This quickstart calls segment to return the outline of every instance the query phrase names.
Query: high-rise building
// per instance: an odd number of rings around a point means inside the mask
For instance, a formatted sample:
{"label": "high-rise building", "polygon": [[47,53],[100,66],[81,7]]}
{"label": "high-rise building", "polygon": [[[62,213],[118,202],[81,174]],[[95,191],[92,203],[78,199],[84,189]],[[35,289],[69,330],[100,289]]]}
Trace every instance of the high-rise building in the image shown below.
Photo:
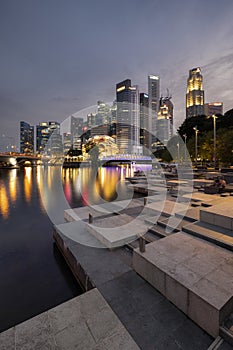
{"label": "high-rise building", "polygon": [[65,132],[67,133],[63,133],[63,150],[65,156],[72,148],[72,136],[70,132]]}
{"label": "high-rise building", "polygon": [[149,148],[149,104],[149,98],[148,94],[144,93],[140,93],[140,144],[147,148]]}
{"label": "high-rise building", "polygon": [[102,101],[98,101],[97,104],[97,115],[98,119],[96,124],[99,125],[108,125],[110,122],[111,113],[110,106],[109,106],[105,103]]}
{"label": "high-rise building", "polygon": [[198,67],[190,70],[189,71],[189,76],[187,82],[186,104],[186,118],[189,118],[194,116],[203,115],[204,113],[204,97],[203,82],[203,78],[202,76],[200,67]]}
{"label": "high-rise building", "polygon": [[89,114],[87,117],[91,135],[92,137],[96,135],[100,136],[109,134],[110,123],[111,117],[111,112],[110,108],[107,104],[102,101],[98,101],[97,104],[97,113],[95,114]]}
{"label": "high-rise building", "polygon": [[149,75],[148,78],[148,86],[149,106],[149,128],[150,136],[149,143],[151,144],[154,140],[156,135],[157,121],[157,115],[159,108],[160,88],[160,80],[159,76],[155,75]]}
{"label": "high-rise building", "polygon": [[116,131],[117,144],[118,148],[121,153],[140,153],[140,143],[139,139],[140,129],[139,101],[139,92],[137,86],[131,86],[131,79],[127,79],[117,84],[116,85],[117,116]]}
{"label": "high-rise building", "polygon": [[214,115],[219,114],[223,115],[223,103],[221,102],[214,102],[212,103],[205,103],[204,108],[204,113],[206,116],[210,116]]}
{"label": "high-rise building", "polygon": [[77,117],[71,116],[71,128],[72,140],[72,144],[74,149],[80,149],[81,141],[81,136],[83,132],[83,118],[79,117]]}
{"label": "high-rise building", "polygon": [[33,154],[34,152],[34,126],[32,126],[26,122],[22,121],[20,123],[20,152],[22,153]]}
{"label": "high-rise building", "polygon": [[90,129],[94,127],[95,125],[96,127],[96,114],[90,113],[87,115],[87,125],[88,129]]}
{"label": "high-rise building", "polygon": [[109,132],[109,136],[114,137],[112,138],[116,139],[116,128],[117,112],[117,103],[118,102],[114,101],[110,109],[111,114],[110,115],[110,119]]}
{"label": "high-rise building", "polygon": [[45,152],[46,154],[51,155],[58,155],[62,154],[62,138],[60,134],[60,124],[57,122],[51,121],[49,122],[44,122],[38,123],[40,124],[36,126],[36,145],[37,153],[41,154]]}
{"label": "high-rise building", "polygon": [[160,99],[160,106],[158,114],[157,125],[157,137],[160,142],[165,145],[167,144],[168,140],[172,137],[173,133],[173,104],[171,101],[171,96],[168,96],[164,98],[162,96]]}

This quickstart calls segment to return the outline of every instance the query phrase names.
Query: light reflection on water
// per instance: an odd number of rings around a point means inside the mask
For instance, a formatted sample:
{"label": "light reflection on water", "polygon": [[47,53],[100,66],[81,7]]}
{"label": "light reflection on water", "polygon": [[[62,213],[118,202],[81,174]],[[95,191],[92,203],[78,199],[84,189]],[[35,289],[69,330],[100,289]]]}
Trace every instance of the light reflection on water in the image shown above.
{"label": "light reflection on water", "polygon": [[[45,198],[53,193],[54,189],[53,184],[58,181],[56,177],[61,176],[61,182],[66,199],[71,207],[76,207],[97,204],[103,201],[112,201],[132,198],[132,191],[128,190],[127,185],[125,181],[125,177],[133,176],[136,170],[151,170],[151,165],[124,165],[116,167],[101,167],[97,169],[89,168],[79,168],[57,169],[57,167],[49,167],[37,166],[36,168],[26,167],[21,170],[13,169],[9,170],[5,170],[0,173],[0,216],[5,220],[9,219],[11,210],[16,206],[17,202],[23,197],[26,203],[30,206],[33,194],[33,188],[37,185],[41,193]],[[38,198],[38,204],[42,211],[45,212],[40,195]],[[46,187],[49,191],[44,191]]]}
{"label": "light reflection on water", "polygon": [[[42,166],[32,168],[28,167],[21,169],[0,169],[0,262],[0,332],[5,330],[65,301],[81,293],[81,290],[63,259],[54,243],[52,232],[53,227],[43,207],[39,189],[44,185],[41,174],[45,171]],[[54,179],[52,175],[55,169],[50,169],[47,180],[52,182]]]}
{"label": "light reflection on water", "polygon": [[125,166],[113,167],[101,167],[96,170],[91,168],[83,168],[63,169],[62,173],[64,194],[68,202],[71,207],[97,204],[103,201],[109,201],[107,202],[118,200],[128,199],[132,198],[133,193],[128,189],[125,181],[125,177],[133,176],[135,171],[139,169],[148,170],[152,169],[150,165],[137,166],[133,165],[123,165]]}

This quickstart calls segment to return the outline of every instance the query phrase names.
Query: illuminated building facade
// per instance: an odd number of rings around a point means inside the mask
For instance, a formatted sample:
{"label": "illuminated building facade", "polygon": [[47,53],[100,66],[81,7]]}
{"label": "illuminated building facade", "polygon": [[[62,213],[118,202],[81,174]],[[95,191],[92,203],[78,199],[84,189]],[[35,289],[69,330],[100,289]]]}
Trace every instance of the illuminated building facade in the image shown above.
{"label": "illuminated building facade", "polygon": [[34,126],[32,126],[26,122],[22,121],[20,123],[20,152],[22,153],[33,154],[34,152]]}
{"label": "illuminated building facade", "polygon": [[158,114],[157,123],[157,137],[162,144],[166,145],[169,139],[172,137],[173,133],[173,104],[171,101],[171,96],[168,96],[164,98],[162,96],[160,99],[160,106]]}
{"label": "illuminated building facade", "polygon": [[130,78],[116,84],[117,117],[116,128],[116,133],[117,145],[119,149],[120,153],[136,153],[141,152],[140,141],[139,142],[140,130],[140,126],[139,103],[139,92],[137,86],[132,86]]}
{"label": "illuminated building facade", "polygon": [[84,124],[83,118],[79,117],[77,117],[71,116],[71,127],[72,141],[73,149],[80,149],[81,145],[81,136],[83,132],[83,122]]}
{"label": "illuminated building facade", "polygon": [[72,147],[72,137],[71,133],[67,132],[65,133],[63,133],[63,149],[64,155],[66,155]]}
{"label": "illuminated building facade", "polygon": [[187,82],[186,104],[186,118],[189,118],[194,116],[203,115],[204,113],[204,97],[203,82],[203,78],[202,76],[200,67],[196,67],[198,68],[194,68],[189,71],[189,76]]}
{"label": "illuminated building facade", "polygon": [[159,76],[155,75],[149,75],[148,78],[148,94],[149,102],[148,100],[149,106],[149,123],[148,128],[149,126],[149,132],[153,135],[150,138],[149,142],[150,144],[154,141],[156,133],[157,125],[157,114],[159,109],[160,89],[160,80]]}
{"label": "illuminated building facade", "polygon": [[60,124],[57,122],[51,121],[49,122],[44,122],[38,123],[40,124],[36,126],[36,149],[38,154],[47,153],[45,154],[52,155],[59,155],[63,153],[62,138],[60,134]]}
{"label": "illuminated building facade", "polygon": [[108,125],[110,122],[111,113],[110,106],[109,106],[105,103],[102,101],[98,101],[97,104],[97,108],[96,125]]}
{"label": "illuminated building facade", "polygon": [[147,148],[149,148],[149,104],[149,98],[148,94],[144,93],[140,93],[140,144]]}
{"label": "illuminated building facade", "polygon": [[204,108],[204,113],[207,117],[208,116],[219,114],[223,115],[223,103],[221,102],[215,102],[211,103],[205,103]]}

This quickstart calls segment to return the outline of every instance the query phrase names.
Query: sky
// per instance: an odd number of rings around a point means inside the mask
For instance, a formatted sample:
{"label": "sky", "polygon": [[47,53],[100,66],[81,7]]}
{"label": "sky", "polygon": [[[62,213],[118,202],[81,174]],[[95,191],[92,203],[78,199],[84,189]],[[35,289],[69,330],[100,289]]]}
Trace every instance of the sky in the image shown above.
{"label": "sky", "polygon": [[100,100],[108,102],[115,100],[115,84],[127,78],[139,86],[140,92],[147,92],[147,74],[158,74],[161,80],[161,92],[164,96],[168,87],[174,104],[174,118],[176,128],[185,120],[185,97],[188,72],[190,68],[201,67],[204,81],[205,102],[224,101],[224,112],[233,108],[233,19],[233,0],[169,0],[165,1],[155,0],[31,0],[0,0],[0,138],[14,138],[18,142],[20,119],[35,125],[42,121],[54,120],[60,122],[76,112],[94,105]]}

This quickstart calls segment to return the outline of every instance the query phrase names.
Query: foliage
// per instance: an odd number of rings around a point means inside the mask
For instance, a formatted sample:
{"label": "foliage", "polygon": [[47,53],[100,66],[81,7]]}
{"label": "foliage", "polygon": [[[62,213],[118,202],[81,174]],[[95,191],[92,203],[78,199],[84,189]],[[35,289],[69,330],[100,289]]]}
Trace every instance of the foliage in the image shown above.
{"label": "foliage", "polygon": [[[195,133],[193,129],[196,125],[199,131],[198,134],[198,158],[203,161],[212,163],[214,156],[214,146],[213,123],[213,119],[205,116],[199,116],[197,117],[193,117],[185,120],[178,130],[179,135],[184,139],[184,135],[187,134],[187,148],[193,161],[195,157]],[[224,116],[218,115],[218,118],[216,120],[216,154],[217,162],[226,165],[233,165],[233,109],[226,112]]]}

